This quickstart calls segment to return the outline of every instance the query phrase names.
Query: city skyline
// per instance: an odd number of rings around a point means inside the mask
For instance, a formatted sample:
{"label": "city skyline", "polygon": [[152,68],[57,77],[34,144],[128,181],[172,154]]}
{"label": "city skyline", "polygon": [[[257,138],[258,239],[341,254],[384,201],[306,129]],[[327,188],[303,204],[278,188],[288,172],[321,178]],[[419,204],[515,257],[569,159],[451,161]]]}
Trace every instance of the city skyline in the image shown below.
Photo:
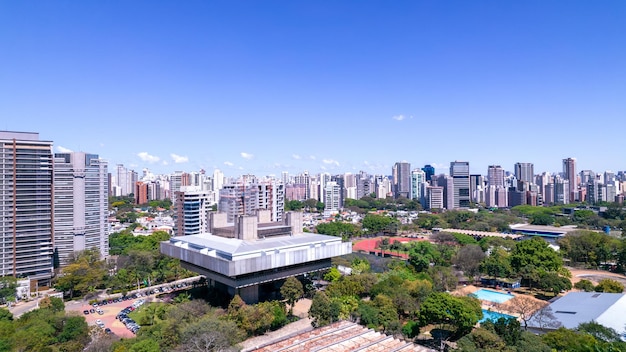
{"label": "city skyline", "polygon": [[[451,161],[469,161],[471,174],[486,174],[489,165],[499,165],[512,173],[516,162],[533,163],[535,172],[562,172],[562,159],[577,158],[577,170],[624,171],[620,137],[608,133],[626,129],[626,42],[625,3],[550,2],[492,3],[401,1],[386,7],[377,2],[271,2],[238,4],[211,2],[178,3],[137,1],[130,3],[115,1],[103,3],[31,3],[5,2],[0,5],[0,117],[0,130],[34,132],[54,143],[54,153],[77,151],[99,154],[112,168],[118,163],[138,171],[148,168],[157,174],[219,169],[231,178],[243,174],[280,176],[281,172],[339,173],[364,171],[388,176],[397,161],[409,161],[412,170],[431,163],[438,173],[447,173]],[[591,128],[607,132],[596,141],[586,133]]]}

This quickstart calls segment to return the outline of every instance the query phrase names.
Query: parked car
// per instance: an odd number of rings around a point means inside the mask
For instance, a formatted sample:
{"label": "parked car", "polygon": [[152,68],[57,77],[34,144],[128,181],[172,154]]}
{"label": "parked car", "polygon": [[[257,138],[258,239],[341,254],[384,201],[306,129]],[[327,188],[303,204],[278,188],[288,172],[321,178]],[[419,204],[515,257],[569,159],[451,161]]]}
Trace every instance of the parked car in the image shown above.
{"label": "parked car", "polygon": [[88,315],[90,313],[89,310],[85,310],[83,311],[84,315]]}

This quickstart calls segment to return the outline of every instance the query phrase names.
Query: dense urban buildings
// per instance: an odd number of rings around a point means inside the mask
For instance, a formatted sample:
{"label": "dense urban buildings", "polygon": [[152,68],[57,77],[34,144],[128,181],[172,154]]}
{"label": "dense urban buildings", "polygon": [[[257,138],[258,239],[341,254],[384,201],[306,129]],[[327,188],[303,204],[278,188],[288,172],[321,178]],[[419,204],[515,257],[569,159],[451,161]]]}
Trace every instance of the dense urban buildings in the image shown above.
{"label": "dense urban buildings", "polygon": [[12,276],[20,278],[30,278],[42,286],[49,286],[53,274],[53,246],[54,242],[53,223],[53,165],[52,142],[40,140],[38,133],[0,131],[0,276]]}
{"label": "dense urban buildings", "polygon": [[68,264],[74,253],[88,249],[97,249],[103,259],[109,254],[108,193],[108,164],[97,155],[80,152],[54,154],[54,237],[55,259],[61,267]]}

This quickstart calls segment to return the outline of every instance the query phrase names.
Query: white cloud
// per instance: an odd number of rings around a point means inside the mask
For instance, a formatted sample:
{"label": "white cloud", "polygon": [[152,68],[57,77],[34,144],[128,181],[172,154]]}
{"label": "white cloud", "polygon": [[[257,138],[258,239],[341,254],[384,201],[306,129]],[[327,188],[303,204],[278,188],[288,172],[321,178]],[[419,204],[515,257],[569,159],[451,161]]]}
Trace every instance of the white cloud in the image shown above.
{"label": "white cloud", "polygon": [[136,155],[138,156],[144,161],[150,163],[154,163],[160,161],[160,158],[156,156],[151,155],[146,152],[141,152]]}
{"label": "white cloud", "polygon": [[242,158],[247,159],[249,160],[253,158],[254,156],[255,155],[244,152],[241,152],[240,154]]}
{"label": "white cloud", "polygon": [[297,160],[301,159],[301,156],[297,154],[292,154],[292,158]]}
{"label": "white cloud", "polygon": [[61,146],[56,146],[57,152],[62,153],[70,153],[73,151],[69,149]]}
{"label": "white cloud", "polygon": [[106,145],[103,143],[98,144],[101,146],[99,147],[103,147]]}
{"label": "white cloud", "polygon": [[245,169],[241,166],[237,168],[240,170],[244,170]]}
{"label": "white cloud", "polygon": [[323,170],[327,170],[327,168],[326,167],[322,165],[321,167],[320,165],[320,169]]}
{"label": "white cloud", "polygon": [[321,161],[325,164],[330,164],[338,166],[340,165],[338,161],[331,159],[324,159]]}
{"label": "white cloud", "polygon": [[363,163],[364,165],[369,166],[370,165],[369,161],[365,160]]}
{"label": "white cloud", "polygon": [[441,163],[431,163],[430,165],[434,167],[436,169],[444,169],[446,167],[445,164]]}
{"label": "white cloud", "polygon": [[186,156],[182,156],[172,153],[170,155],[174,162],[175,163],[185,163],[189,161],[189,158]]}
{"label": "white cloud", "polygon": [[397,121],[402,121],[406,119],[411,119],[414,117],[412,116],[406,116],[402,114],[398,115],[392,116],[392,120],[393,119]]}
{"label": "white cloud", "polygon": [[224,164],[224,165],[232,167],[233,165],[234,167],[234,163],[233,163],[229,161],[225,161]]}
{"label": "white cloud", "polygon": [[310,154],[309,159],[314,160],[316,160],[316,156],[312,155],[311,156]]}
{"label": "white cloud", "polygon": [[168,164],[169,163],[165,160],[163,160],[162,163],[162,165],[167,166]]}

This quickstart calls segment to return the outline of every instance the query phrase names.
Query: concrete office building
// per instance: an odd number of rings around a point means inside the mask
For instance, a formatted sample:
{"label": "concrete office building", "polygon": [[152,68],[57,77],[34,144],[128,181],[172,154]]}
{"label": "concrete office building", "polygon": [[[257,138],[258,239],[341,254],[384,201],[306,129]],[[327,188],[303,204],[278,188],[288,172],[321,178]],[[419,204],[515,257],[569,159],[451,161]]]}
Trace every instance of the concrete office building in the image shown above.
{"label": "concrete office building", "polygon": [[331,258],[351,253],[352,245],[348,242],[344,243],[340,237],[302,232],[303,225],[302,212],[290,212],[286,214],[284,222],[271,222],[267,211],[259,211],[256,216],[237,216],[233,225],[227,224],[227,215],[222,213],[211,213],[210,226],[210,233],[189,236],[173,237],[168,241],[162,242],[160,246],[161,253],[181,260],[182,266],[206,277],[210,286],[226,291],[232,295],[239,294],[245,302],[251,303],[267,299],[276,298],[283,280],[289,277],[317,272],[331,267]]}
{"label": "concrete office building", "polygon": [[53,273],[53,191],[53,165],[52,142],[39,140],[39,133],[0,131],[0,205],[0,261],[0,276],[11,276],[36,280],[40,286],[49,286]]}
{"label": "concrete office building", "polygon": [[450,163],[450,175],[453,179],[454,186],[453,197],[453,203],[452,207],[448,206],[448,209],[467,209],[470,205],[470,190],[469,177],[470,173],[469,162],[463,161],[455,161]]}
{"label": "concrete office building", "polygon": [[392,169],[392,183],[394,195],[396,199],[401,197],[408,198],[410,197],[411,189],[411,179],[410,163],[406,162],[396,162]]}
{"label": "concrete office building", "polygon": [[577,199],[578,193],[577,191],[578,187],[576,169],[576,158],[568,158],[563,160],[563,173],[564,177],[568,182],[568,200],[566,204],[570,202],[575,202]]}
{"label": "concrete office building", "polygon": [[425,186],[425,195],[424,200],[423,207],[428,210],[441,210],[445,208],[444,203],[444,192],[443,187],[435,186]]}
{"label": "concrete office building", "polygon": [[97,155],[80,152],[54,154],[54,241],[55,259],[61,267],[67,265],[75,253],[89,249],[97,249],[102,259],[109,256],[108,196],[108,186],[107,182],[108,164]]}
{"label": "concrete office building", "polygon": [[514,170],[515,176],[518,181],[522,181],[528,183],[534,183],[534,165],[531,163],[527,163],[519,162],[514,165]]}

